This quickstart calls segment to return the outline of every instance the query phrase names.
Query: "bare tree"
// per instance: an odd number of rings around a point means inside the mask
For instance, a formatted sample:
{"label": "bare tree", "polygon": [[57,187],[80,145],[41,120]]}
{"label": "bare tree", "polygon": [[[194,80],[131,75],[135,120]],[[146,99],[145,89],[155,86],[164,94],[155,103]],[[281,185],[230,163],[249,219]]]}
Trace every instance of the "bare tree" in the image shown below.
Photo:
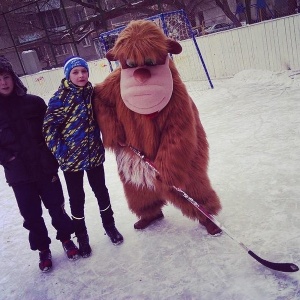
{"label": "bare tree", "polygon": [[232,21],[236,28],[242,26],[240,22],[236,16],[234,15],[229,6],[228,1],[229,0],[215,0],[216,3],[218,7],[220,7],[228,18]]}
{"label": "bare tree", "polygon": [[[55,33],[55,41],[52,41],[52,44],[79,43],[85,38],[94,32],[100,33],[108,30],[110,21],[114,19],[121,18],[125,21],[134,18],[139,18],[148,17],[165,11],[176,10],[184,10],[187,14],[192,26],[196,26],[196,20],[198,12],[201,11],[203,6],[208,1],[202,0],[142,0],[138,1],[134,0],[70,0],[68,1],[61,1],[61,6],[65,7],[69,1],[68,11],[70,12],[70,3],[74,3],[74,9],[80,7],[88,9],[91,13],[87,18],[80,21],[73,21],[69,23],[66,29]],[[20,32],[29,33],[38,30],[45,30],[46,25],[43,17],[39,22],[33,22],[27,19],[29,7],[26,14],[22,15],[21,13],[10,14],[10,22],[13,23],[12,30],[16,30],[19,35]],[[31,9],[39,5],[48,5],[52,0],[30,0],[25,3],[15,0],[1,0],[0,7],[0,12],[5,12],[9,9],[18,9],[22,12],[21,8],[32,4]],[[242,25],[230,10],[227,0],[215,0],[215,3],[223,10],[226,15],[237,27]],[[64,19],[68,19],[67,13]],[[52,31],[48,35],[53,36]],[[44,40],[47,38],[44,35]]]}
{"label": "bare tree", "polygon": [[[139,19],[149,17],[164,12],[179,10],[184,10],[193,26],[198,26],[200,21],[203,20],[203,12],[208,5],[219,6],[225,13],[228,18],[237,26],[241,25],[230,10],[227,0],[111,0],[12,0],[0,0],[0,18],[1,34],[4,38],[0,48],[0,53],[7,53],[13,49],[18,49],[19,53],[29,47],[36,50],[42,60],[47,59],[52,57],[52,64],[57,65],[56,57],[56,53],[64,53],[63,50],[66,44],[69,44],[74,53],[79,53],[78,50],[82,46],[81,42],[86,42],[86,38],[90,36],[94,38],[99,36],[99,34],[113,28],[114,24],[122,25],[127,23],[132,19]],[[80,18],[75,17],[80,14]]]}
{"label": "bare tree", "polygon": [[289,14],[291,14],[296,13],[297,9],[297,0],[287,0],[288,2],[287,1],[288,6],[288,10]]}
{"label": "bare tree", "polygon": [[[108,8],[105,1],[96,0],[95,2],[83,0],[70,0],[73,2],[84,7],[91,9],[96,13],[87,20],[84,20],[73,25],[71,28],[74,32],[80,33],[80,28],[84,29],[84,28],[92,23],[97,24],[97,28],[94,30],[107,28],[107,21],[118,17],[128,15],[128,14],[140,16],[142,15],[149,16],[162,12],[162,11],[177,10],[183,9],[187,14],[193,26],[195,26],[195,19],[196,17],[195,12],[199,11],[205,2],[204,0],[166,0],[162,1],[158,0],[149,0],[133,1],[127,0],[113,1],[109,1],[110,5]],[[227,17],[231,20],[236,27],[242,26],[240,22],[230,9],[227,0],[215,0],[216,5],[222,9]]]}

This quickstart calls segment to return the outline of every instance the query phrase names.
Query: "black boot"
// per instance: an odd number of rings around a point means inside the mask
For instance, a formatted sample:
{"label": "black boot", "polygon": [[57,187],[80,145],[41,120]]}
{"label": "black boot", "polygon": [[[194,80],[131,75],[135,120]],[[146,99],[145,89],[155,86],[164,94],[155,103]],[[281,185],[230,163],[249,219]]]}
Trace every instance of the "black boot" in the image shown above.
{"label": "black boot", "polygon": [[77,234],[77,240],[79,245],[79,249],[80,255],[84,258],[90,257],[92,250],[89,243],[89,237],[87,233]]}
{"label": "black boot", "polygon": [[66,240],[68,241],[62,242],[63,249],[65,250],[65,251],[69,260],[73,260],[74,261],[80,258],[79,254],[79,250],[75,244],[70,240]]}
{"label": "black boot", "polygon": [[85,222],[85,218],[83,217],[80,218],[72,216],[73,223],[75,232],[75,234],[78,233],[86,233],[87,231],[86,225]]}
{"label": "black boot", "polygon": [[105,228],[106,233],[109,237],[114,245],[118,245],[122,243],[123,241],[123,237],[114,225],[110,226]]}
{"label": "black boot", "polygon": [[52,258],[50,249],[46,249],[48,250],[41,251],[39,252],[39,256],[40,260],[39,263],[39,267],[42,272],[47,272],[51,270],[52,266]]}
{"label": "black boot", "polygon": [[158,215],[154,216],[151,218],[142,218],[134,224],[134,228],[138,230],[141,230],[146,228],[152,224],[156,221],[160,220],[164,218],[164,216],[162,212],[161,211]]}

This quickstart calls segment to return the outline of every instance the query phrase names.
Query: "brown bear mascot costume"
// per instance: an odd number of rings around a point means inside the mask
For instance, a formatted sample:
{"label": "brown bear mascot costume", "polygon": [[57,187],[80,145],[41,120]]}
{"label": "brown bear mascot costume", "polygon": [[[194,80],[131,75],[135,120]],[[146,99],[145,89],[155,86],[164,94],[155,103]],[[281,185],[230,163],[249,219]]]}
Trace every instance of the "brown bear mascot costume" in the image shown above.
{"label": "brown bear mascot costume", "polygon": [[[192,100],[189,96],[176,68],[168,54],[179,54],[182,50],[179,43],[166,37],[158,26],[153,21],[138,20],[131,22],[120,34],[113,47],[105,56],[111,61],[119,61],[121,66],[115,70],[100,84],[96,84],[94,104],[96,115],[103,137],[104,146],[115,153],[117,161],[118,169],[130,210],[136,214],[139,219],[134,225],[134,229],[144,229],[152,223],[164,217],[161,209],[168,201],[181,210],[183,214],[191,219],[198,220],[206,228],[208,233],[212,235],[219,234],[221,230],[190,203],[173,190],[172,186],[182,189],[211,215],[215,215],[222,209],[218,196],[212,188],[207,174],[208,160],[208,145],[205,132],[200,122],[198,111]],[[137,149],[146,158],[142,159],[132,150]],[[155,169],[149,168],[149,162]]]}

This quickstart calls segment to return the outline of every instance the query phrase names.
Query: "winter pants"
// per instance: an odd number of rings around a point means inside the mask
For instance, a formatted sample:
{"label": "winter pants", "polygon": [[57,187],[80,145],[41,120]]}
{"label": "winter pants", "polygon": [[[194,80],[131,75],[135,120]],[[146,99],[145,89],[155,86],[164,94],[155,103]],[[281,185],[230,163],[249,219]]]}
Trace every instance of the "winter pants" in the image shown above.
{"label": "winter pants", "polygon": [[31,249],[41,251],[49,248],[51,241],[48,235],[48,233],[42,214],[42,202],[47,209],[51,218],[53,227],[57,230],[56,240],[64,241],[70,239],[71,235],[74,231],[74,225],[64,209],[64,199],[62,187],[58,175],[47,175],[35,182],[27,183],[19,183],[12,186],[17,202],[21,214],[24,219],[23,227],[29,230],[29,241]]}
{"label": "winter pants", "polygon": [[[68,191],[69,196],[70,206],[72,217],[74,222],[75,230],[76,235],[83,233],[87,233],[87,230],[84,218],[85,192],[84,194],[83,183],[84,171],[78,171],[74,172],[64,172],[65,179]],[[112,211],[108,190],[105,183],[105,177],[103,163],[101,165],[92,169],[86,171],[90,187],[91,187],[97,200],[104,229],[114,225],[113,210]]]}

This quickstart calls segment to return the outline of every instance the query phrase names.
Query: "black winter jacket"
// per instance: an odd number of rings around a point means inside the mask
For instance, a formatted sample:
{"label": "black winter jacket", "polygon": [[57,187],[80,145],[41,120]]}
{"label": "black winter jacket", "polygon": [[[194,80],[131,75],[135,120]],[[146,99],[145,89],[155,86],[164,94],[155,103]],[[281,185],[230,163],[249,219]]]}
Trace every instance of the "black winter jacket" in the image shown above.
{"label": "black winter jacket", "polygon": [[[42,132],[43,120],[47,107],[43,99],[37,96],[27,94],[23,96],[19,96],[13,94],[7,97],[0,96],[0,163],[4,168],[7,184],[12,185],[23,182],[32,182],[38,180],[45,174],[56,174],[58,170],[58,164],[55,158],[47,147]],[[15,156],[15,160],[8,161]]]}

